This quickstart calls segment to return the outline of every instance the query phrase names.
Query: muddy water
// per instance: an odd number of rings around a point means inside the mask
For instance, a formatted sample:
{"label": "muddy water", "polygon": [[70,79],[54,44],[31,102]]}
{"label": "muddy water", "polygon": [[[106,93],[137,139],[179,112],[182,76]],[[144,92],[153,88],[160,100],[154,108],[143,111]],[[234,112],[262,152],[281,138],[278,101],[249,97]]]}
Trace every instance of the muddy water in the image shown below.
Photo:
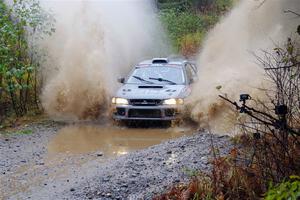
{"label": "muddy water", "polygon": [[75,154],[79,154],[97,152],[102,152],[104,156],[108,156],[108,157],[126,154],[132,151],[145,148],[160,143],[165,140],[175,138],[186,135],[190,135],[194,132],[194,128],[127,128],[106,126],[84,125],[76,125],[63,128],[58,133],[48,145],[48,152],[51,157],[62,153]]}
{"label": "muddy water", "polygon": [[[166,140],[196,133],[195,128],[188,126],[190,128],[126,128],[111,125],[108,123],[103,125],[88,124],[80,124],[64,127],[56,133],[52,128],[46,129],[43,127],[37,129],[41,135],[34,136],[37,133],[20,138],[20,140],[12,139],[6,141],[0,142],[0,146],[4,146],[6,150],[0,157],[4,162],[5,166],[2,167],[6,174],[0,173],[0,199],[23,199],[28,196],[36,195],[36,199],[45,199],[45,197],[53,195],[57,190],[62,191],[69,190],[70,185],[76,185],[79,180],[92,176],[98,171],[99,163],[104,163],[119,155],[125,154],[154,145]],[[172,154],[170,159],[165,162],[172,163],[178,158]],[[101,152],[104,156],[98,156]],[[17,162],[11,162],[14,158]]]}

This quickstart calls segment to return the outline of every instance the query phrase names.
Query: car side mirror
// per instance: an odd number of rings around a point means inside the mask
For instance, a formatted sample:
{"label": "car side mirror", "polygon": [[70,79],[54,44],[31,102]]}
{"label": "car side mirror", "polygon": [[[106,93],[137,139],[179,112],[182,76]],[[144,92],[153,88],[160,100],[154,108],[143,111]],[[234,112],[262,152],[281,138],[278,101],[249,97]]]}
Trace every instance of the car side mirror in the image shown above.
{"label": "car side mirror", "polygon": [[196,79],[198,78],[195,77],[191,78],[189,84],[193,84],[194,83],[198,80]]}
{"label": "car side mirror", "polygon": [[118,78],[118,80],[117,78],[118,82],[124,84],[125,82],[125,78]]}

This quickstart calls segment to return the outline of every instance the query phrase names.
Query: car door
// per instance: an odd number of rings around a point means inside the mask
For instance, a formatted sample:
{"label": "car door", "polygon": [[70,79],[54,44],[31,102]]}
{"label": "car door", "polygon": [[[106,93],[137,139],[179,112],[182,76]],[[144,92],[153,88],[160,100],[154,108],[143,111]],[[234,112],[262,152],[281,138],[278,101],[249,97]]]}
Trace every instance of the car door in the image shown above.
{"label": "car door", "polygon": [[186,71],[187,79],[187,81],[189,85],[193,83],[197,80],[197,76],[196,72],[194,68],[191,64],[187,63],[185,67]]}

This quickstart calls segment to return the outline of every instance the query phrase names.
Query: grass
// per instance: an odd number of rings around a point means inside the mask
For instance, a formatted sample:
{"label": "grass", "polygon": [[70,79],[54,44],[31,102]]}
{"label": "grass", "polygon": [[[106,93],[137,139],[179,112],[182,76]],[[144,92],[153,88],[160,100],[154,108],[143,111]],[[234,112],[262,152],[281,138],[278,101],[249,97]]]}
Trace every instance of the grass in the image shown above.
{"label": "grass", "polygon": [[0,131],[0,134],[5,135],[13,135],[11,134],[16,135],[28,135],[33,134],[33,131],[31,129],[27,129],[15,130],[9,129],[11,130],[6,130]]}
{"label": "grass", "polygon": [[23,129],[25,130],[21,130],[14,133],[17,134],[28,135],[33,133],[33,131],[29,129]]}
{"label": "grass", "polygon": [[49,118],[45,115],[39,112],[32,111],[27,114],[21,117],[17,117],[13,114],[10,115],[3,120],[2,121],[0,125],[0,134],[6,133],[5,134],[11,133],[24,134],[30,134],[33,132],[32,131],[27,129],[21,130],[17,130],[21,127],[26,127],[28,124],[35,123],[43,122],[49,120]]}

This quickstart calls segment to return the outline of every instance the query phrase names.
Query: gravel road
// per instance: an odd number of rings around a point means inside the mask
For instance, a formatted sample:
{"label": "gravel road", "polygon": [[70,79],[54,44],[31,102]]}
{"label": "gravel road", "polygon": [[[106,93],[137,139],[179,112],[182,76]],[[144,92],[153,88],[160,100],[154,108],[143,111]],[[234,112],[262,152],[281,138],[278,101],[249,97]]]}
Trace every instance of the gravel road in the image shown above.
{"label": "gravel road", "polygon": [[14,134],[6,135],[0,134],[0,182],[1,186],[0,191],[0,199],[150,199],[175,184],[188,181],[190,178],[187,171],[199,169],[204,170],[209,170],[210,148],[211,141],[220,148],[221,154],[227,153],[232,146],[229,137],[209,134],[205,132],[197,132],[191,136],[185,136],[171,140],[162,143],[145,149],[132,152],[126,155],[115,157],[107,157],[100,152],[92,152],[76,155],[61,154],[51,158],[47,153],[47,145],[49,141],[57,132],[64,125],[55,123],[44,123],[31,125],[25,128],[32,130],[33,134]]}

